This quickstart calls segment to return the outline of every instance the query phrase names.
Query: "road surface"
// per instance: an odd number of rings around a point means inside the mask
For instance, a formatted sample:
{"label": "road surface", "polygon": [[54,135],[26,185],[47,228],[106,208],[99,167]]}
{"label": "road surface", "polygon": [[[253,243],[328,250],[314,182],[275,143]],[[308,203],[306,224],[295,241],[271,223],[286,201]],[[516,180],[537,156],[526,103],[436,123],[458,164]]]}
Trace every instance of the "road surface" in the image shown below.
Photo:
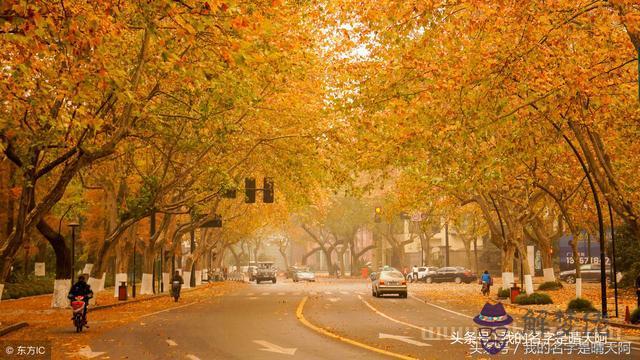
{"label": "road surface", "polygon": [[[289,280],[279,279],[278,283],[250,284],[238,291],[203,302],[151,315],[127,326],[114,329],[102,335],[90,345],[93,353],[105,352],[99,358],[122,359],[261,359],[380,359],[398,358],[437,359],[488,358],[475,353],[467,343],[452,344],[451,334],[455,331],[461,334],[477,329],[469,315],[445,306],[439,307],[412,296],[407,299],[388,297],[372,298],[369,282],[364,280],[320,280],[316,283],[294,283]],[[521,349],[517,356],[499,354],[498,358],[558,358],[551,356],[523,356],[525,350]],[[612,355],[605,357],[612,359],[639,358],[640,350],[632,350],[632,355]],[[582,358],[586,357],[573,355],[562,358]],[[639,344],[631,345],[637,349]]]}

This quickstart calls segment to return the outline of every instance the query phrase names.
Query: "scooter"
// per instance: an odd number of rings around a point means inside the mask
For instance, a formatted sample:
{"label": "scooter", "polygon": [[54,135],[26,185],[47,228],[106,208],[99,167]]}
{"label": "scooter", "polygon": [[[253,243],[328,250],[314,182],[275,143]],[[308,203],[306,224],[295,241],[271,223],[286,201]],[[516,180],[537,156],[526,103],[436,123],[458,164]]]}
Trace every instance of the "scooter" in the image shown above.
{"label": "scooter", "polygon": [[83,328],[86,324],[84,317],[84,312],[86,304],[84,300],[85,296],[75,296],[73,301],[71,301],[71,305],[73,313],[72,320],[77,332],[81,332]]}
{"label": "scooter", "polygon": [[489,295],[490,290],[490,286],[488,282],[483,282],[482,284],[482,288],[481,290],[482,294],[486,296]]}
{"label": "scooter", "polygon": [[181,285],[180,281],[173,281],[172,284],[172,294],[174,298],[174,301],[177,302],[180,296],[180,293]]}

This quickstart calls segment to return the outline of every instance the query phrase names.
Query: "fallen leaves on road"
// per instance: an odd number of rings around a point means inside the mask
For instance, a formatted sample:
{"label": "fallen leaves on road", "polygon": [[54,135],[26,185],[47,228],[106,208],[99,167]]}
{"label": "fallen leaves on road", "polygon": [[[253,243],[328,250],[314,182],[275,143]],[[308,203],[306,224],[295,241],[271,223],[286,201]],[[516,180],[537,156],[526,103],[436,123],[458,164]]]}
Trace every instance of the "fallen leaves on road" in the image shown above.
{"label": "fallen leaves on road", "polygon": [[[244,285],[240,283],[230,282],[218,282],[205,285],[192,291],[183,291],[180,300],[177,304],[169,296],[161,297],[141,302],[137,302],[93,312],[89,308],[89,329],[79,334],[75,333],[70,318],[72,312],[68,309],[50,309],[51,296],[29,298],[0,302],[0,322],[5,325],[22,321],[29,323],[28,327],[2,337],[2,340],[47,340],[52,342],[53,354],[53,359],[83,359],[79,355],[73,356],[68,354],[76,354],[94,338],[109,329],[139,320],[141,316],[167,309],[197,302],[201,302],[234,290]],[[113,291],[106,291],[97,294],[97,304],[104,305],[118,302],[113,296]]]}

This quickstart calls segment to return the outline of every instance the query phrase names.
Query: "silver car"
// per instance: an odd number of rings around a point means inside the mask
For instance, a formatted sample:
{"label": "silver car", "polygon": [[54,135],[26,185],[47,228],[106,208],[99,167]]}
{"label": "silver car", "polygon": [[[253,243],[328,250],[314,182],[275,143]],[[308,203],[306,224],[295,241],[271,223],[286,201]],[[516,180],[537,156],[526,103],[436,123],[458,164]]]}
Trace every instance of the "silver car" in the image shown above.
{"label": "silver car", "polygon": [[386,294],[398,294],[402,298],[407,298],[407,285],[405,277],[400,271],[393,269],[385,269],[375,274],[375,276],[372,282],[372,295],[375,297],[380,297]]}
{"label": "silver car", "polygon": [[294,282],[302,281],[306,281],[315,282],[315,276],[314,272],[311,271],[306,269],[301,269],[294,272],[292,278]]}

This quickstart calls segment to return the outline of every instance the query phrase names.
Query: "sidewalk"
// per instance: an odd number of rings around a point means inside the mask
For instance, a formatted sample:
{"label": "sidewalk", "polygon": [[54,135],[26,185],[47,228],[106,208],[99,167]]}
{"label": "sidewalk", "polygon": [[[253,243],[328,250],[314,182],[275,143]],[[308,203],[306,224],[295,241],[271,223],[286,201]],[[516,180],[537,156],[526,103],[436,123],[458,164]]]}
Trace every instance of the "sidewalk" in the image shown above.
{"label": "sidewalk", "polygon": [[[434,284],[415,283],[409,285],[410,293],[435,304],[450,305],[463,310],[470,316],[476,315],[486,302],[493,302],[500,301],[505,304],[510,305],[510,299],[497,299],[497,291],[501,287],[500,282],[496,281],[488,298],[480,293],[480,285],[475,283],[469,284],[440,283]],[[525,306],[517,305],[509,306],[506,310],[513,315],[523,315],[529,310],[545,310],[551,312],[561,311],[566,312],[568,302],[575,297],[575,285],[563,284],[564,288],[560,290],[550,291],[540,291],[549,295],[555,303],[547,305],[529,305]],[[625,306],[629,306],[631,312],[635,307],[635,299],[633,291],[627,290],[623,291],[619,290],[619,318],[610,318],[609,323],[624,323]],[[600,310],[600,285],[593,283],[583,284],[583,297],[592,301],[595,308]],[[615,316],[615,308],[613,294],[613,290],[608,290],[608,309],[610,316]],[[624,328],[623,332],[635,337],[640,336],[640,330]],[[537,281],[534,288],[538,286]]]}

